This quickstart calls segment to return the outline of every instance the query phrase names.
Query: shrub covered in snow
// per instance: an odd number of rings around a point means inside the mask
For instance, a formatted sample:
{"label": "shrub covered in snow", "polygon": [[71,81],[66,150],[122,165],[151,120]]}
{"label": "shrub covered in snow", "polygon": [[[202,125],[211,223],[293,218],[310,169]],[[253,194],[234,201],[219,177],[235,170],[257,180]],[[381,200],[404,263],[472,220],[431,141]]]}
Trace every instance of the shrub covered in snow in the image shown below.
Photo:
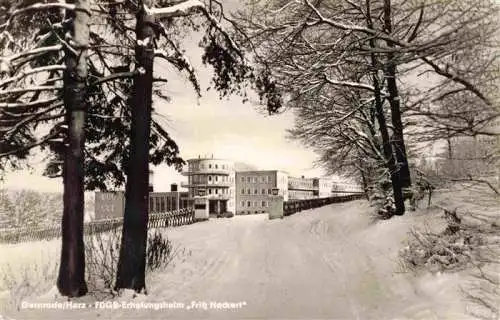
{"label": "shrub covered in snow", "polygon": [[[100,300],[115,296],[114,287],[115,282],[121,242],[122,228],[117,228],[105,233],[101,233],[90,236],[85,239],[86,253],[86,266],[87,284],[89,288],[89,293]],[[163,269],[169,265],[174,259],[177,256],[185,252],[178,248],[174,248],[171,241],[162,235],[162,233],[156,230],[150,230],[148,233],[148,239],[146,257],[146,267],[149,272]]]}
{"label": "shrub covered in snow", "polygon": [[165,267],[172,261],[173,257],[173,247],[171,242],[166,238],[164,238],[161,232],[156,232],[148,237],[147,256],[147,266],[148,270],[153,271]]}
{"label": "shrub covered in snow", "polygon": [[463,270],[470,275],[471,280],[462,289],[463,294],[470,304],[469,313],[474,316],[485,319],[498,319],[500,312],[498,305],[500,298],[500,281],[498,277],[498,262],[500,258],[500,225],[497,216],[475,214],[468,212],[459,216],[456,210],[444,209],[444,217],[447,222],[446,228],[438,233],[429,231],[428,227],[424,229],[412,229],[407,245],[401,250],[400,255],[404,269],[415,271],[421,269],[428,270],[434,273],[441,272],[454,272]]}
{"label": "shrub covered in snow", "polygon": [[487,236],[493,233],[500,233],[500,227],[493,221],[478,223],[471,223],[458,216],[456,210],[450,210],[444,209],[444,217],[447,222],[447,227],[441,233],[435,233],[425,230],[415,228],[410,232],[407,246],[402,250],[401,255],[404,265],[410,269],[414,269],[423,267],[433,272],[444,271],[458,271],[470,266],[480,266],[490,261],[486,251],[496,244]]}
{"label": "shrub covered in snow", "polygon": [[118,262],[121,242],[121,238],[122,228],[115,228],[108,232],[94,234],[85,238],[86,277],[89,293],[99,299],[105,298],[109,296],[114,296],[113,288],[116,277],[117,266]]}

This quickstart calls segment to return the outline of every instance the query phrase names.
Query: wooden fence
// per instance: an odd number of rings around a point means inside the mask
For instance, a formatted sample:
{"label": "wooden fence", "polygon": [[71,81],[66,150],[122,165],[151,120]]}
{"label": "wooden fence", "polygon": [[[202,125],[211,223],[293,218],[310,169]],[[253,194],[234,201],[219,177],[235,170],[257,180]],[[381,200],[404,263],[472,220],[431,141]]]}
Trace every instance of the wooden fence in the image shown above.
{"label": "wooden fence", "polygon": [[283,203],[283,212],[284,216],[288,216],[304,210],[316,208],[331,204],[351,201],[361,199],[366,197],[364,193],[360,193],[358,194],[354,194],[321,198],[301,200],[295,200],[287,201]]}
{"label": "wooden fence", "polygon": [[[62,237],[61,224],[55,226],[40,228],[22,228],[0,229],[0,243],[18,243],[45,240],[49,240]],[[162,213],[151,214],[149,217],[148,228],[158,228],[173,227],[190,224],[194,223],[194,209],[190,208],[186,208],[177,211]],[[88,236],[99,233],[106,232],[123,226],[123,218],[113,218],[94,221],[84,223],[84,235]]]}

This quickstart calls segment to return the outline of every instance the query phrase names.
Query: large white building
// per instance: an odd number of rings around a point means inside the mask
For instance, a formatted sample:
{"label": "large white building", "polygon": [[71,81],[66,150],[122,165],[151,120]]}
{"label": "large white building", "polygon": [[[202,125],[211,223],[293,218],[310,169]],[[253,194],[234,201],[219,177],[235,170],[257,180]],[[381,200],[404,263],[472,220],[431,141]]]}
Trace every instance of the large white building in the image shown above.
{"label": "large white building", "polygon": [[188,189],[189,197],[193,199],[196,197],[202,197],[208,199],[208,204],[209,214],[215,215],[226,212],[235,212],[235,171],[234,162],[228,160],[203,157],[187,160],[187,168],[183,173],[188,179],[187,183],[182,183],[181,186]]}
{"label": "large white building", "polygon": [[286,201],[326,197],[347,192],[361,192],[360,186],[348,184],[326,178],[290,177],[287,172],[279,170],[236,170],[235,163],[229,160],[201,156],[197,158],[187,160],[187,166],[182,174],[187,176],[188,181],[180,185],[188,190],[190,203],[197,201],[206,201],[204,207],[208,209],[208,215],[218,215],[227,212],[238,214],[250,214],[267,212],[273,189]]}
{"label": "large white building", "polygon": [[284,201],[288,201],[289,197],[288,188],[288,174],[285,172],[277,170],[260,170],[256,171],[240,171],[236,172],[236,209],[235,214],[250,214],[267,212],[273,189],[277,189],[277,194],[283,197]]}

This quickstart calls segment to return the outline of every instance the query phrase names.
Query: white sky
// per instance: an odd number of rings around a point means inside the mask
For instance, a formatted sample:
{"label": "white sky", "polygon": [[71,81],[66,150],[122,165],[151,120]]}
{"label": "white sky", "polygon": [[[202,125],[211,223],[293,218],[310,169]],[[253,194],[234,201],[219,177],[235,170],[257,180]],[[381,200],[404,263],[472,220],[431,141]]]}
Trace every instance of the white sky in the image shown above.
{"label": "white sky", "polygon": [[[157,112],[163,115],[159,120],[166,125],[167,130],[179,145],[182,158],[187,159],[201,155],[213,155],[218,158],[225,158],[238,162],[243,162],[261,169],[277,169],[287,171],[292,175],[323,176],[323,170],[312,167],[317,155],[295,142],[287,141],[285,130],[293,126],[293,115],[289,110],[282,115],[269,116],[262,112],[262,108],[249,103],[243,104],[238,96],[220,100],[217,92],[206,90],[211,77],[211,72],[201,64],[201,51],[196,44],[200,41],[195,37],[186,44],[188,55],[197,71],[202,88],[203,97],[198,100],[188,80],[164,62],[155,63],[155,72],[169,79],[169,83],[165,86],[165,93],[173,98],[170,103],[156,102],[154,106]],[[50,179],[42,176],[43,162],[37,161],[32,172],[23,171],[7,173],[1,187],[15,189],[26,188],[52,192],[62,192],[62,179]],[[153,167],[155,190],[168,190],[170,183],[184,181],[183,177],[173,169],[165,165]]]}

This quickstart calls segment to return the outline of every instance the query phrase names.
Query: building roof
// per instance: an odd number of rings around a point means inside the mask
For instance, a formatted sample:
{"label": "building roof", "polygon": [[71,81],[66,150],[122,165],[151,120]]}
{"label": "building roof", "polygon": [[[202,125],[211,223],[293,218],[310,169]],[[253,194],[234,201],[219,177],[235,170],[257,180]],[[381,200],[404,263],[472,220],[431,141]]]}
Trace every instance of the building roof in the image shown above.
{"label": "building roof", "polygon": [[192,158],[185,161],[189,162],[192,162],[204,160],[212,160],[223,161],[234,162],[233,160],[221,158],[205,157],[202,157],[198,158]]}

